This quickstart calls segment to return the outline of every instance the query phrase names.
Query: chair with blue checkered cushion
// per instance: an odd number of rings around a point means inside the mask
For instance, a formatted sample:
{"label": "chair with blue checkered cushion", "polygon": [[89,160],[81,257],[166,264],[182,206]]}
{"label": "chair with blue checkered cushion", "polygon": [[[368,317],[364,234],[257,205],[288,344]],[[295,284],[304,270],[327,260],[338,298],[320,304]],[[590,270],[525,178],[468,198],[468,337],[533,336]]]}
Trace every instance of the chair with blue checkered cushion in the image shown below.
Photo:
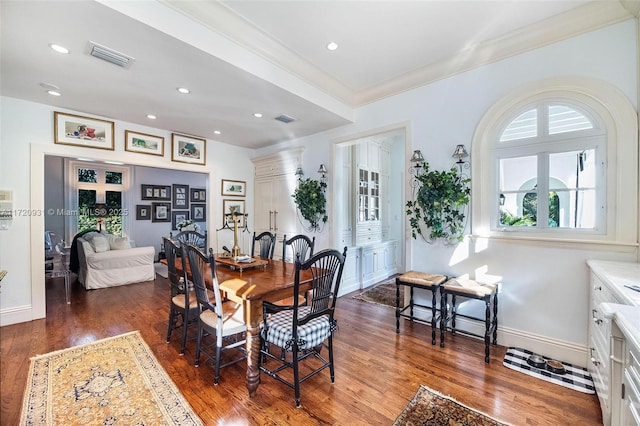
{"label": "chair with blue checkered cushion", "polygon": [[[196,245],[186,244],[186,251],[197,300],[201,310],[198,323],[198,333],[196,349],[196,367],[198,367],[201,353],[215,362],[214,385],[218,384],[220,376],[220,369],[246,359],[245,345],[246,325],[244,318],[243,306],[232,301],[223,299],[216,275],[216,264],[212,248],[206,256]],[[238,350],[238,356],[221,365],[221,356],[222,352],[231,349]],[[204,332],[208,333],[216,341],[205,347],[203,343]],[[207,291],[205,280],[206,274],[211,274],[212,287],[211,292]],[[215,354],[206,351],[215,347]]]}
{"label": "chair with blue checkered cushion", "polygon": [[[300,407],[300,383],[329,367],[332,384],[335,377],[332,337],[337,328],[337,323],[334,317],[335,305],[343,271],[347,248],[341,253],[337,250],[322,250],[305,262],[296,259],[293,302],[292,306],[270,306],[268,312],[264,312],[264,319],[261,332],[261,352],[259,369],[263,372],[294,389],[296,407]],[[300,275],[303,270],[310,270],[312,278],[311,301],[305,305],[300,304],[299,300],[301,280]],[[311,356],[320,361],[320,365],[302,378],[299,373],[299,363]],[[289,362],[288,356],[272,354],[270,348],[276,346],[291,354]],[[293,369],[293,381],[288,380],[279,373],[288,368]],[[320,353],[323,346],[328,349],[328,361]],[[278,364],[273,368],[268,368],[267,363],[270,359]]]}
{"label": "chair with blue checkered cushion", "polygon": [[[283,245],[282,261],[287,261],[287,259],[294,261],[299,258],[301,262],[303,262],[314,255],[315,235],[312,239],[305,235],[300,234],[294,236],[287,240],[287,236],[284,234]],[[291,257],[287,256],[288,247],[291,252]]]}

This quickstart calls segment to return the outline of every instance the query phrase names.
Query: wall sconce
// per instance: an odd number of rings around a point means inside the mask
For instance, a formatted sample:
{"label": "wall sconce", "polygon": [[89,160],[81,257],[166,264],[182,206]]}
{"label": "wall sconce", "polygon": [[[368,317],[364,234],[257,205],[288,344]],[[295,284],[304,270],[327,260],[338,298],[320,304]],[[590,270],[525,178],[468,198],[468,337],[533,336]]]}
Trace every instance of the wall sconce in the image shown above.
{"label": "wall sconce", "polygon": [[410,186],[415,190],[419,185],[417,178],[421,173],[424,169],[425,164],[425,160],[420,150],[414,150],[412,155],[410,159],[411,166],[408,170],[410,175]]}
{"label": "wall sconce", "polygon": [[103,231],[103,225],[106,231],[105,219],[108,215],[107,207],[105,203],[95,203],[93,209],[93,214],[97,219],[98,231]]}
{"label": "wall sconce", "polygon": [[327,180],[326,174],[328,173],[326,166],[323,164],[321,164],[317,172],[318,173],[321,175],[321,182],[326,184]]}
{"label": "wall sconce", "polygon": [[505,196],[502,192],[499,196],[499,204],[500,206],[504,206],[505,202]]}
{"label": "wall sconce", "polygon": [[302,178],[304,175],[303,171],[301,167],[298,167],[295,172],[295,176],[296,176],[298,181],[302,180]]}
{"label": "wall sconce", "polygon": [[465,146],[462,144],[458,144],[460,145],[457,145],[452,155],[452,157],[457,158],[456,164],[457,164],[460,169],[461,172],[463,168],[468,169],[469,167],[469,162],[467,161],[463,161],[463,158],[465,158],[469,156],[468,151],[467,153]]}

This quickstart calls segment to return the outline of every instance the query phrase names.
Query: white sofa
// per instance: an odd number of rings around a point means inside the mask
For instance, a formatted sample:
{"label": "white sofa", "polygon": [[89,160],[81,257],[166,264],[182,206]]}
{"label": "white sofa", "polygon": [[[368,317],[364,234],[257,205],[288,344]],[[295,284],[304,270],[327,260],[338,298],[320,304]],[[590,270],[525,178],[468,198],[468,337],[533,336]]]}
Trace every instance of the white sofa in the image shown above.
{"label": "white sofa", "polygon": [[91,232],[77,239],[77,247],[79,267],[78,274],[78,281],[87,289],[97,289],[147,281],[155,279],[154,261],[155,253],[155,248],[151,246],[147,247],[136,247],[125,237],[119,237],[109,234]]}

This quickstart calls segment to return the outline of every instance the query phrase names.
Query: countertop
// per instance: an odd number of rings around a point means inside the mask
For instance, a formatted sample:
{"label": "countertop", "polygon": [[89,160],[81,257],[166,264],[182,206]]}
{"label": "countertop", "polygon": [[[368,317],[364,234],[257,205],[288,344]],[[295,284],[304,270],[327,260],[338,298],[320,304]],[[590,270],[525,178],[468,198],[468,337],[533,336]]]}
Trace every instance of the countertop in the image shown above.
{"label": "countertop", "polygon": [[605,317],[614,320],[627,339],[627,342],[633,345],[640,351],[640,307],[610,303],[602,303],[600,306]]}
{"label": "countertop", "polygon": [[587,263],[594,274],[609,285],[616,298],[624,304],[640,307],[640,292],[635,291],[624,286],[627,285],[640,285],[640,263],[634,262],[603,261],[601,260],[588,260]]}

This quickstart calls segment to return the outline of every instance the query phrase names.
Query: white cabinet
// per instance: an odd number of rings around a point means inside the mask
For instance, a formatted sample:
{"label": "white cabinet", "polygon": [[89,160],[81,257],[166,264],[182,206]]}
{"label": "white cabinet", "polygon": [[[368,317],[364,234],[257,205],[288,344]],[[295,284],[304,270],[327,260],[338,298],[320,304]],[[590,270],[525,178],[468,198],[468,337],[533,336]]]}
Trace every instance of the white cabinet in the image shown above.
{"label": "white cabinet", "polygon": [[[361,275],[361,248],[353,246],[354,247],[348,247],[346,260],[343,272],[342,280],[338,294],[340,296],[351,292],[360,289]],[[341,251],[344,246],[341,246],[340,249]]]}
{"label": "white cabinet", "polygon": [[599,261],[591,260],[587,262],[591,270],[590,279],[590,299],[588,319],[588,352],[587,367],[592,377],[602,410],[603,422],[605,426],[622,424],[620,418],[621,380],[618,366],[612,363],[612,359],[617,359],[621,356],[622,346],[620,338],[612,335],[612,321],[611,316],[605,314],[604,307],[611,303],[617,304],[638,306],[639,303],[632,291],[625,288],[624,284],[638,280],[640,276],[640,267],[637,263],[623,262]]}
{"label": "white cabinet", "polygon": [[362,287],[364,288],[376,283],[396,273],[397,269],[395,261],[396,241],[386,241],[362,246]]}
{"label": "white cabinet", "polygon": [[274,257],[279,258],[282,252],[282,242],[284,235],[292,236],[298,233],[298,225],[295,204],[291,196],[296,180],[295,171],[301,161],[301,150],[283,152],[274,156],[263,157],[253,160],[255,169],[254,218],[255,230],[257,234],[267,231],[277,234]]}

